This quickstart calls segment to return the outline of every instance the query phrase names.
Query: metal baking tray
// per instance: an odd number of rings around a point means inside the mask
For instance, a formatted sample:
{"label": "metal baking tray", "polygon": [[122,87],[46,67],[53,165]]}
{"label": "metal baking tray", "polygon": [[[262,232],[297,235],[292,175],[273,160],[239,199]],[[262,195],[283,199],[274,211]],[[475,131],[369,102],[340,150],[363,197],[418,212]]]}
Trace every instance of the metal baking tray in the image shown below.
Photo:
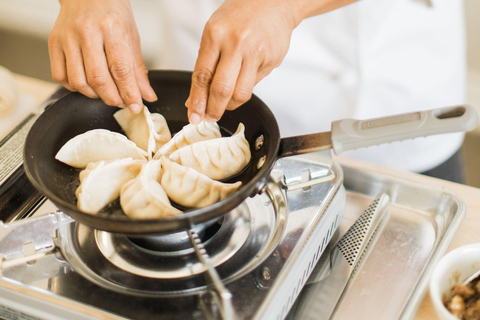
{"label": "metal baking tray", "polygon": [[[388,208],[389,219],[381,233],[373,244],[361,267],[352,275],[333,319],[382,319],[413,319],[427,290],[430,270],[446,251],[466,213],[465,203],[459,196],[444,188],[422,183],[367,169],[342,165],[344,173],[344,184],[347,191],[346,212],[335,236],[338,240],[363,212],[378,194],[385,192],[392,197]],[[308,282],[315,282],[315,269]],[[335,244],[335,238],[330,245]]]}

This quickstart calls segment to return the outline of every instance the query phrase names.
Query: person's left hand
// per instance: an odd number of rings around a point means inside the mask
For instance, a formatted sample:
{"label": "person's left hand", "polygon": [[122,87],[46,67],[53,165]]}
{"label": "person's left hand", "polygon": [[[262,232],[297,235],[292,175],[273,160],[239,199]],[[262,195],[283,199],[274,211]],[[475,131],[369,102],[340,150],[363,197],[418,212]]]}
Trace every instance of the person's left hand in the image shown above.
{"label": "person's left hand", "polygon": [[233,110],[249,100],[255,85],[275,68],[279,66],[288,51],[292,31],[298,24],[292,13],[293,9],[290,1],[252,0],[226,0],[214,13],[205,26],[200,46],[199,53],[193,73],[190,95],[186,103],[190,123],[198,123],[204,118],[208,121],[213,122],[219,120],[226,109]]}

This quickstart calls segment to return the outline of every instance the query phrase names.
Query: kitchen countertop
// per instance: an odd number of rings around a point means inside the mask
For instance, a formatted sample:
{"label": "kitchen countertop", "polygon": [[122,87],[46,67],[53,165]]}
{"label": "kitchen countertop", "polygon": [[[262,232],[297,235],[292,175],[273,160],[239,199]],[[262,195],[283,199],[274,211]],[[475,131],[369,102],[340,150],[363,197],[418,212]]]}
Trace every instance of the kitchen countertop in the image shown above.
{"label": "kitchen countertop", "polygon": [[[464,245],[473,243],[480,242],[480,189],[460,184],[454,183],[417,174],[398,171],[346,158],[337,155],[336,158],[340,164],[347,164],[351,166],[359,166],[381,172],[403,177],[411,180],[438,186],[446,188],[456,193],[465,201],[467,209],[467,214],[457,233],[448,249],[448,251]],[[17,86],[19,93],[29,95],[34,99],[36,105],[38,105],[49,97],[59,86],[55,83],[43,81],[19,75],[15,75]],[[427,320],[436,318],[436,314],[429,296],[427,293],[418,310],[415,320]]]}

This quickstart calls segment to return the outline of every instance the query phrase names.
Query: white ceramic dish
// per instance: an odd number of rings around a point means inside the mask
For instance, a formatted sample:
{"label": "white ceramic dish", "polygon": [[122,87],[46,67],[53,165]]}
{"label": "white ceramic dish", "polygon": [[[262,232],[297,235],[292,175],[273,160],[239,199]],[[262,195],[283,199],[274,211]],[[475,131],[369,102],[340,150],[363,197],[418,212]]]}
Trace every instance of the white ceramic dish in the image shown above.
{"label": "white ceramic dish", "polygon": [[442,320],[459,320],[449,312],[444,306],[442,302],[442,297],[444,294],[447,298],[449,297],[450,289],[455,285],[463,282],[480,269],[480,243],[460,247],[448,253],[443,257],[440,260],[434,269],[430,281],[430,295],[439,318]]}

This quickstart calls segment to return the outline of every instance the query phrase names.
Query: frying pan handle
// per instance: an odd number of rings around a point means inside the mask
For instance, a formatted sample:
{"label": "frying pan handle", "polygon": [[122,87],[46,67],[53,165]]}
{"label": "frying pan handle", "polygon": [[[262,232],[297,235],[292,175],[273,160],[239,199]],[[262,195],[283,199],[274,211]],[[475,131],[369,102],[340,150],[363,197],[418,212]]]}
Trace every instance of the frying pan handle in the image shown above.
{"label": "frying pan handle", "polygon": [[369,146],[438,134],[445,133],[469,131],[475,128],[478,122],[478,116],[475,110],[469,106],[455,106],[403,114],[373,119],[365,120],[344,119],[336,121],[332,123],[332,146],[336,154],[346,151]]}

